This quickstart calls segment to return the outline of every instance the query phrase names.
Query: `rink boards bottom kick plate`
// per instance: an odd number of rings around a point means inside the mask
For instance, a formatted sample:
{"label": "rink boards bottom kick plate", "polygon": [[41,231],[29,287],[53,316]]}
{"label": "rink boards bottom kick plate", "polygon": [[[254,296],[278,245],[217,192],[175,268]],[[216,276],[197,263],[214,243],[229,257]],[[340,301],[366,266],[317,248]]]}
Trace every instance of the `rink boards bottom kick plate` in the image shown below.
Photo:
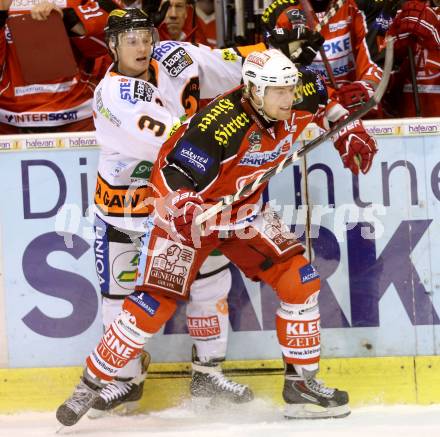
{"label": "rink boards bottom kick plate", "polygon": [[[419,356],[415,357],[382,357],[322,359],[319,377],[329,386],[349,391],[351,406],[382,404],[423,404],[440,403],[440,356]],[[25,411],[52,411],[70,394],[82,371],[81,367],[62,367],[60,368],[34,368],[0,369],[0,414],[13,413]],[[156,411],[178,405],[185,399],[189,399],[190,363],[152,363],[149,369],[140,406],[141,412]],[[234,377],[235,381],[249,385],[255,393],[256,397],[272,400],[281,405],[282,401],[283,370],[281,360],[264,360],[260,361],[229,361],[224,364],[225,373]]]}

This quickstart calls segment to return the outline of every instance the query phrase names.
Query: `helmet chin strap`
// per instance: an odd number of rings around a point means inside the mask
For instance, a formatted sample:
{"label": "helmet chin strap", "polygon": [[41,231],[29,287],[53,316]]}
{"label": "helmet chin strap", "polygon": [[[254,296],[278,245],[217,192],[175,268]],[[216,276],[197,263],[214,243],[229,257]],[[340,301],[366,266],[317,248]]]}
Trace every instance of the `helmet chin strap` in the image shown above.
{"label": "helmet chin strap", "polygon": [[263,99],[261,100],[261,104],[259,104],[253,99],[252,94],[250,94],[249,99],[251,103],[254,108],[258,113],[260,115],[269,123],[276,122],[279,120],[275,119],[274,119],[268,116],[268,114],[263,110],[264,106]]}

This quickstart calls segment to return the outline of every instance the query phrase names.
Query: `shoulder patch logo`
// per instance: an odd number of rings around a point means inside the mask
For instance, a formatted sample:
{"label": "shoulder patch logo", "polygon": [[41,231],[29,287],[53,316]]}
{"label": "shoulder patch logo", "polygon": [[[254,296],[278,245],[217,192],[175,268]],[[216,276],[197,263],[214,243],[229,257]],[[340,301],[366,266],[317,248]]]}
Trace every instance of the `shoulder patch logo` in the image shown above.
{"label": "shoulder patch logo", "polygon": [[238,57],[232,48],[222,49],[222,59],[225,61],[233,61],[233,62],[237,61]]}
{"label": "shoulder patch logo", "polygon": [[176,77],[184,70],[193,63],[192,59],[183,47],[180,47],[175,50],[168,56],[162,61],[163,64],[167,70],[171,77]]}
{"label": "shoulder patch logo", "polygon": [[206,173],[212,165],[214,160],[207,153],[186,141],[183,141],[176,147],[174,155],[175,159],[187,165],[192,168],[199,173]]}

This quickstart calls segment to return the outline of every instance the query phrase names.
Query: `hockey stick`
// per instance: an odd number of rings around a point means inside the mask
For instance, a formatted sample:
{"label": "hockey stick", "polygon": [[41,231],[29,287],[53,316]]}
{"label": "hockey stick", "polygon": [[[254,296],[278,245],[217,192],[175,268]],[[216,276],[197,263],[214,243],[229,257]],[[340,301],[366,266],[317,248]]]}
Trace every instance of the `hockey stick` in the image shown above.
{"label": "hockey stick", "polygon": [[413,97],[415,109],[415,113],[416,117],[420,117],[421,112],[420,101],[419,92],[418,94],[417,76],[414,53],[410,45],[409,44],[407,48],[408,54],[408,59],[410,71],[410,76],[413,92]]}
{"label": "hockey stick", "polygon": [[305,154],[311,151],[324,142],[329,139],[349,124],[365,115],[375,106],[380,102],[387,88],[393,63],[393,52],[394,38],[388,38],[386,44],[386,51],[385,62],[382,79],[377,88],[373,96],[367,101],[363,107],[349,115],[348,117],[338,123],[314,140],[297,149],[294,153],[285,158],[278,166],[270,169],[261,175],[254,181],[250,182],[237,191],[235,194],[223,197],[220,201],[196,217],[195,221],[196,225],[200,225],[236,201],[254,191],[263,184],[269,181],[269,179],[282,171]]}
{"label": "hockey stick", "polygon": [[[314,30],[316,32],[320,32],[324,26],[326,26],[329,22],[336,14],[341,7],[342,7],[345,2],[345,0],[336,0],[336,2],[332,5],[327,13],[323,18],[316,26]],[[299,57],[302,52],[302,48],[300,47],[294,51],[291,55],[291,59],[295,59]]]}

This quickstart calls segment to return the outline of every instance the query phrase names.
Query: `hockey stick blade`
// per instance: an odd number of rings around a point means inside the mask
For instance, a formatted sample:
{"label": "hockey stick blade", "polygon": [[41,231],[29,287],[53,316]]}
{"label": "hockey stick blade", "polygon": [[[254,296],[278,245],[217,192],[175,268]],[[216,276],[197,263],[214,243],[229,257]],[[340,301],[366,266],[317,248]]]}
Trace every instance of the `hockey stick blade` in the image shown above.
{"label": "hockey stick blade", "polygon": [[394,50],[394,38],[387,38],[386,45],[386,53],[382,79],[372,97],[358,110],[349,115],[343,120],[336,124],[329,130],[320,135],[319,137],[297,149],[293,154],[287,157],[276,167],[274,167],[261,175],[255,180],[245,185],[233,195],[225,196],[216,204],[197,216],[195,220],[196,225],[200,225],[236,201],[254,191],[261,185],[265,183],[271,178],[285,169],[301,157],[332,137],[342,129],[352,122],[363,117],[366,114],[380,102],[387,88],[393,64]]}

